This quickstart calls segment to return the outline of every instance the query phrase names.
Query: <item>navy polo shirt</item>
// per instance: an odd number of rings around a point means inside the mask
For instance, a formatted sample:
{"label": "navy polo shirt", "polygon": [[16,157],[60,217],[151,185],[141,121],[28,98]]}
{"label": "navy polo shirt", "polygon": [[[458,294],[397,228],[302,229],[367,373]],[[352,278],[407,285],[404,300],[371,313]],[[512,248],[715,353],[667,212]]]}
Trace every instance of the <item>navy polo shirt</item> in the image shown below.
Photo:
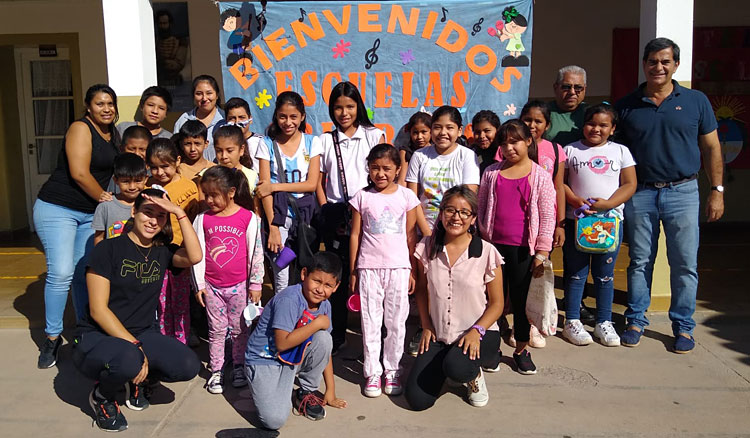
{"label": "navy polo shirt", "polygon": [[680,86],[676,81],[672,81],[674,88],[672,93],[658,106],[643,94],[645,83],[632,93],[618,101],[615,105],[621,119],[616,129],[617,141],[628,146],[637,164],[636,168],[638,181],[644,183],[677,181],[692,176],[700,170],[701,160],[698,138],[717,129],[717,122],[709,100],[702,92]]}

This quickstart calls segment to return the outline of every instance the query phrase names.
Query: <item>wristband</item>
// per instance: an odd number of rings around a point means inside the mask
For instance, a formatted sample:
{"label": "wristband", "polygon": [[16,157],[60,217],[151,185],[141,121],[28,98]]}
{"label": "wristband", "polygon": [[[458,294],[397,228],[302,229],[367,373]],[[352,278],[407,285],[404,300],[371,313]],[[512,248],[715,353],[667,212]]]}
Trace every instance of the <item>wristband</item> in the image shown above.
{"label": "wristband", "polygon": [[138,348],[141,348],[142,346],[142,342],[140,340],[136,339],[136,340],[130,342],[133,344]]}
{"label": "wristband", "polygon": [[472,329],[476,329],[480,336],[480,341],[481,341],[486,333],[486,329],[483,327],[477,324],[476,324],[471,327]]}
{"label": "wristband", "polygon": [[187,215],[183,215],[183,216],[177,218],[178,222],[179,221],[187,217]]}

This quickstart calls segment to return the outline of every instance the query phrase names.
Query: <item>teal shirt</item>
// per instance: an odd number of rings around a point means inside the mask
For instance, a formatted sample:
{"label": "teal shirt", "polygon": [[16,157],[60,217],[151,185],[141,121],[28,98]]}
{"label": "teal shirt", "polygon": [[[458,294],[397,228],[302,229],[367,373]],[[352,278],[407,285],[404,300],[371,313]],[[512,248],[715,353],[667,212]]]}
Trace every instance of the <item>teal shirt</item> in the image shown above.
{"label": "teal shirt", "polygon": [[586,109],[586,105],[583,101],[573,112],[563,112],[557,107],[556,102],[552,101],[549,106],[550,112],[550,129],[545,133],[544,138],[564,146],[582,139],[583,137],[582,130],[584,123],[584,116]]}

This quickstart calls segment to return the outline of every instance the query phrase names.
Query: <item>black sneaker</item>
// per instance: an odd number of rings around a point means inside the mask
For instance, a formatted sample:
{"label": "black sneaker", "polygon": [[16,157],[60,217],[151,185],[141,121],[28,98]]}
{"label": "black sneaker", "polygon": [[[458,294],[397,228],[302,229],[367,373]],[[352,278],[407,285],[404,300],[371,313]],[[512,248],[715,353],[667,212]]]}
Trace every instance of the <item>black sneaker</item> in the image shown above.
{"label": "black sneaker", "polygon": [[235,388],[241,388],[247,385],[246,377],[244,367],[243,365],[234,365],[231,377],[232,381],[232,386]]}
{"label": "black sneaker", "polygon": [[128,429],[127,421],[121,412],[117,401],[110,401],[96,395],[97,385],[92,390],[89,396],[89,402],[94,412],[95,419],[94,420],[95,424],[102,430],[110,432],[118,432]]}
{"label": "black sneaker", "polygon": [[293,399],[294,410],[296,415],[300,415],[312,420],[315,421],[325,418],[326,413],[324,407],[325,402],[314,394],[314,392],[304,390],[300,388],[301,389],[296,390]]}
{"label": "black sneaker", "polygon": [[38,360],[38,369],[45,369],[53,367],[56,363],[59,349],[62,343],[62,339],[59,335],[54,341],[46,337],[44,342],[40,348],[40,352]]}
{"label": "black sneaker", "polygon": [[149,408],[150,404],[147,394],[147,385],[145,381],[139,384],[135,384],[132,382],[128,382],[125,386],[125,397],[126,401],[125,403],[128,408],[132,410],[139,411]]}
{"label": "black sneaker", "polygon": [[596,324],[596,318],[594,314],[586,307],[582,305],[580,309],[580,321],[584,324],[588,325],[593,326]]}
{"label": "black sneaker", "polygon": [[407,347],[407,353],[415,358],[418,354],[420,344],[423,330],[420,327],[415,334],[411,339]]}
{"label": "black sneaker", "polygon": [[520,354],[513,353],[513,358],[517,367],[517,371],[521,374],[526,375],[531,375],[536,374],[537,370],[531,358],[531,354],[527,350],[523,350]]}

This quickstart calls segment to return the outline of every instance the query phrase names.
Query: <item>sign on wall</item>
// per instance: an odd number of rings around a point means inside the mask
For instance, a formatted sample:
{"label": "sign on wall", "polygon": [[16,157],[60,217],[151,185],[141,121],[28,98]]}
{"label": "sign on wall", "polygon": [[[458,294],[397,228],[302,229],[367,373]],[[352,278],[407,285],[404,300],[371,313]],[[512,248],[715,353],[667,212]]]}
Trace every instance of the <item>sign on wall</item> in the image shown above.
{"label": "sign on wall", "polygon": [[328,110],[328,97],[335,83],[347,80],[358,85],[372,121],[385,132],[389,141],[413,113],[421,109],[432,111],[443,104],[458,107],[467,125],[474,113],[484,109],[494,110],[503,120],[517,116],[528,97],[532,38],[532,0],[470,2],[463,0],[398,1],[366,2],[323,1],[319,2],[270,2],[264,13],[259,2],[219,2],[221,12],[219,38],[224,97],[242,97],[250,103],[254,119],[253,130],[262,132],[271,121],[275,95],[287,90],[299,92],[305,102],[310,133],[319,134],[332,128]]}

